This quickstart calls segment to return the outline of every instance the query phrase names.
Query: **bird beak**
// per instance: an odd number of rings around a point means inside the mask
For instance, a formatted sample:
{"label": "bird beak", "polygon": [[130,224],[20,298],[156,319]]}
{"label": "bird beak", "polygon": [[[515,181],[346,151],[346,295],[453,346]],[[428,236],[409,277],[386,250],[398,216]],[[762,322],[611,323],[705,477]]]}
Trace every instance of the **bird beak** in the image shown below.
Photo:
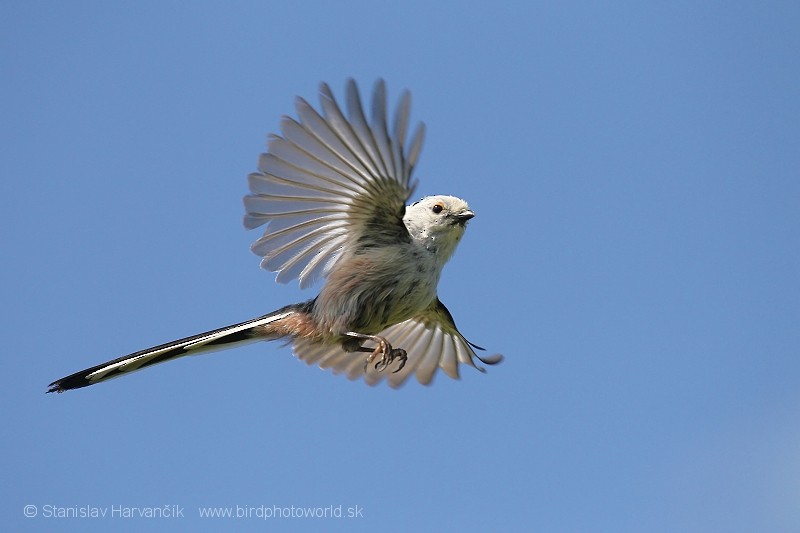
{"label": "bird beak", "polygon": [[475,215],[474,211],[467,210],[454,215],[457,223],[464,225],[468,220],[472,219]]}

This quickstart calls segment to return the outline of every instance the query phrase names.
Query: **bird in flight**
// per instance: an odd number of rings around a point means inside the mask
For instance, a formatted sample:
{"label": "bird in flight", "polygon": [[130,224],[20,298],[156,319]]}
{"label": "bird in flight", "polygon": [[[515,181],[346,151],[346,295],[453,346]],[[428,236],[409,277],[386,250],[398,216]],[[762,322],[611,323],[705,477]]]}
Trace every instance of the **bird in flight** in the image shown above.
{"label": "bird in flight", "polygon": [[417,182],[411,178],[423,145],[424,124],[420,123],[408,141],[410,93],[405,91],[398,102],[391,130],[388,125],[386,88],[382,79],[374,85],[370,121],[366,119],[356,82],[347,81],[345,115],[325,82],[320,87],[321,114],[302,98],[296,98],[297,119],[284,116],[280,124],[282,134],[269,136],[267,152],[260,156],[258,171],[249,175],[249,193],[244,199],[246,214],[243,222],[248,229],[266,227],[251,249],[262,258],[261,267],[277,273],[277,282],[285,283],[297,279],[302,289],[323,277],[325,282],[317,298],[287,306],[260,317],[142,350],[66,376],[49,384],[49,393],[84,387],[175,358],[208,352],[254,341],[286,339],[299,359],[373,385],[384,379],[393,387],[399,387],[413,374],[420,383],[429,385],[438,368],[452,378],[458,378],[460,363],[485,371],[475,361],[490,365],[500,362],[503,356],[480,357],[475,350],[484,350],[464,339],[450,313],[437,296],[438,279],[474,215],[464,200],[451,196],[429,196],[407,206]]}

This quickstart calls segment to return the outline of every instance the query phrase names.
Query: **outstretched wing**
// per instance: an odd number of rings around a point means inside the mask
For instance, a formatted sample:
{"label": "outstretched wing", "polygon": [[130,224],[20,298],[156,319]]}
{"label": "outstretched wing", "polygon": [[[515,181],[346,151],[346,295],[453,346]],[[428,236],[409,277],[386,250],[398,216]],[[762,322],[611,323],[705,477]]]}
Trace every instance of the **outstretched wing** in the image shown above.
{"label": "outstretched wing", "polygon": [[410,238],[402,220],[406,203],[415,188],[411,176],[420,154],[424,136],[424,124],[418,125],[407,147],[405,143],[410,115],[410,92],[404,91],[396,110],[392,132],[388,131],[385,83],[380,79],[375,85],[372,102],[371,124],[366,121],[356,83],[350,78],[346,87],[347,118],[341,111],[328,85],[323,83],[320,88],[322,116],[302,98],[297,98],[296,107],[299,121],[285,116],[281,122],[282,136],[271,135],[268,142],[268,151],[260,156],[259,171],[248,176],[251,194],[244,197],[246,211],[245,226],[250,229],[266,224],[265,232],[250,248],[262,258],[261,267],[277,273],[277,281],[284,283],[298,277],[302,288],[309,286],[318,278],[327,274],[345,251],[356,250],[365,234],[369,232],[371,243],[394,243]]}
{"label": "outstretched wing", "polygon": [[391,387],[398,388],[413,374],[421,384],[430,384],[438,368],[452,378],[459,379],[459,364],[469,365],[483,372],[483,368],[476,364],[475,359],[487,365],[495,365],[503,359],[499,354],[488,357],[479,357],[474,349],[483,350],[466,340],[457,329],[452,316],[444,305],[437,299],[421,315],[389,327],[378,335],[388,340],[392,347],[406,350],[408,359],[404,367],[398,372],[392,372],[398,366],[397,362],[380,372],[371,367],[364,369],[367,354],[363,352],[345,352],[340,345],[328,345],[299,340],[293,342],[293,351],[297,357],[310,365],[315,364],[324,369],[330,369],[336,374],[345,374],[351,381],[362,376],[367,384],[375,385],[385,378]]}

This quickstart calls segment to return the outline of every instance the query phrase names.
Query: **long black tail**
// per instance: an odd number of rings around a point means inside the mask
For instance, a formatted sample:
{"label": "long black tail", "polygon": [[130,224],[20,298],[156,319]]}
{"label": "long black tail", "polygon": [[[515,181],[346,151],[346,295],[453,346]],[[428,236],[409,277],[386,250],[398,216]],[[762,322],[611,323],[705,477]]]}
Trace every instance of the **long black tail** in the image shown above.
{"label": "long black tail", "polygon": [[47,392],[58,392],[85,387],[134,371],[183,356],[224,349],[250,342],[279,338],[279,336],[268,337],[264,336],[264,327],[257,334],[254,329],[285,318],[302,308],[304,304],[297,304],[288,306],[269,314],[243,322],[170,342],[130,354],[72,374],[51,383]]}

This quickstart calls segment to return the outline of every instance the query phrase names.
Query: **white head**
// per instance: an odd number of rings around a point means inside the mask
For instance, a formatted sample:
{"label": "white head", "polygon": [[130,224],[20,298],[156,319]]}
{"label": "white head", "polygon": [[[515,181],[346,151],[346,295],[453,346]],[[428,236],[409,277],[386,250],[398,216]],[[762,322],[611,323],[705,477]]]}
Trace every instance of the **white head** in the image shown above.
{"label": "white head", "polygon": [[451,196],[430,196],[418,201],[407,207],[403,219],[404,223],[413,239],[422,244],[430,251],[435,252],[443,264],[451,257],[466,228],[467,221],[475,216],[465,201]]}

